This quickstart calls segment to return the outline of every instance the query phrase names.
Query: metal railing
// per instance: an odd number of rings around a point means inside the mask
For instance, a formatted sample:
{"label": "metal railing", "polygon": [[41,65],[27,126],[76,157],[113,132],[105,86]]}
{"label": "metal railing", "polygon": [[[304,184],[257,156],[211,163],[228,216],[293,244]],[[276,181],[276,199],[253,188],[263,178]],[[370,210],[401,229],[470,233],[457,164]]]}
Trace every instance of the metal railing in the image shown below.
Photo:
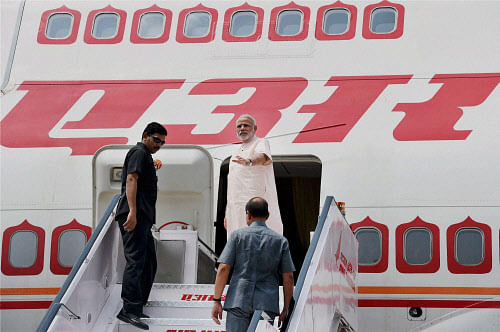
{"label": "metal railing", "polygon": [[74,265],[70,273],[49,308],[36,331],[39,332],[43,332],[47,331],[60,308],[65,305],[60,302],[74,279],[78,271],[86,259],[97,238],[100,234],[119,199],[119,195],[115,195],[109,205],[96,228],[93,232],[82,253]]}

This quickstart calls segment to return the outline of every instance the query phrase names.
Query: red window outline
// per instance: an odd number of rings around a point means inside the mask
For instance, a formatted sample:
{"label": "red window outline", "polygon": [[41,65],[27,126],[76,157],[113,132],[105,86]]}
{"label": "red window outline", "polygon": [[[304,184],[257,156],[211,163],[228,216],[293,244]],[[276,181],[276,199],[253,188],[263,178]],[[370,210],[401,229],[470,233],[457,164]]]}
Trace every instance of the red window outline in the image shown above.
{"label": "red window outline", "polygon": [[50,269],[53,274],[60,275],[66,275],[70,273],[72,267],[66,267],[60,264],[58,258],[58,252],[60,235],[65,231],[70,230],[79,230],[83,231],[86,235],[86,242],[88,242],[92,232],[91,228],[82,224],[78,223],[76,219],[73,219],[70,223],[56,227],[52,233],[51,244],[50,265]]}
{"label": "red window outline", "polygon": [[[159,7],[156,5],[144,9],[138,10],[134,13],[130,37],[131,42],[137,44],[148,44],[163,43],[168,41],[169,37],[172,20],[172,11],[164,8]],[[139,36],[138,31],[140,20],[142,15],[146,13],[150,13],[152,12],[159,12],[165,15],[165,20],[164,31],[162,35],[156,38],[143,38]]]}
{"label": "red window outline", "polygon": [[[293,1],[286,5],[274,8],[271,12],[271,19],[270,26],[268,34],[268,38],[273,41],[302,41],[307,37],[309,28],[310,10],[308,7],[301,6],[296,4]],[[276,28],[278,16],[281,12],[286,10],[300,10],[303,14],[303,23],[302,30],[299,34],[292,36],[281,36],[276,32]]]}
{"label": "red window outline", "polygon": [[[474,221],[471,217],[467,217],[465,220],[459,223],[449,226],[447,230],[447,257],[448,269],[451,273],[458,274],[480,274],[489,273],[492,268],[492,240],[491,229],[488,225]],[[455,258],[455,235],[461,228],[473,228],[480,229],[484,235],[484,259],[482,263],[477,265],[462,265],[457,262]]]}
{"label": "red window outline", "polygon": [[[317,40],[349,40],[354,38],[356,29],[357,15],[357,8],[354,6],[345,4],[340,1],[338,1],[333,4],[327,5],[319,8],[317,14],[315,35]],[[345,33],[338,35],[332,35],[326,34],[323,30],[324,16],[326,12],[331,9],[347,9],[350,13],[349,28]]]}
{"label": "red window outline", "polygon": [[[85,43],[90,44],[114,44],[119,43],[122,41],[124,33],[127,14],[126,11],[114,8],[110,4],[106,7],[101,9],[94,10],[90,12],[87,18],[86,26],[84,35],[84,39]],[[97,15],[104,13],[113,13],[119,15],[118,29],[117,34],[112,38],[108,38],[104,39],[96,38],[92,35],[92,30],[94,25],[94,21]]]}
{"label": "red window outline", "polygon": [[[177,42],[182,43],[206,43],[211,41],[214,39],[215,35],[216,24],[218,19],[218,14],[217,10],[213,8],[204,7],[201,3],[195,7],[182,10],[179,15],[176,37]],[[210,28],[208,34],[203,37],[197,37],[191,38],[184,35],[184,30],[185,20],[188,15],[193,12],[208,12],[211,16]]]}
{"label": "red window outline", "polygon": [[[403,5],[390,2],[390,1],[384,0],[379,3],[371,5],[366,6],[364,10],[363,25],[363,30],[362,34],[365,39],[396,39],[402,36],[404,28],[404,14],[405,10]],[[373,33],[370,29],[371,15],[374,9],[381,8],[383,7],[391,7],[397,11],[397,17],[396,28],[393,32],[389,33],[382,34],[378,33]]]}
{"label": "red window outline", "polygon": [[[256,41],[260,39],[262,34],[262,24],[264,16],[264,10],[261,8],[252,6],[245,2],[243,5],[236,7],[230,8],[225,12],[224,23],[223,28],[222,39],[227,42],[251,42]],[[230,27],[232,19],[233,14],[240,11],[250,11],[255,12],[257,16],[255,33],[249,36],[243,37],[237,37],[230,34]]]}
{"label": "red window outline", "polygon": [[382,273],[386,271],[388,267],[388,254],[389,232],[388,228],[386,225],[373,221],[370,217],[366,217],[365,219],[360,222],[355,223],[351,224],[351,228],[353,232],[360,228],[374,228],[381,232],[381,246],[382,244],[381,253],[381,259],[377,264],[373,265],[364,265],[358,264],[358,271],[361,273]]}
{"label": "red window outline", "polygon": [[[399,225],[396,229],[396,267],[399,272],[404,273],[434,273],[438,271],[440,266],[440,252],[439,231],[439,227],[434,224],[428,223],[417,217],[411,222]],[[426,228],[432,233],[432,257],[429,263],[422,265],[412,265],[407,263],[404,258],[404,233],[411,228]]]}
{"label": "red window outline", "polygon": [[[75,42],[77,37],[79,27],[81,18],[81,14],[79,11],[73,10],[63,5],[56,9],[46,11],[42,13],[37,39],[37,42],[41,44],[71,44]],[[51,15],[60,13],[63,14],[71,14],[73,18],[71,34],[67,38],[61,39],[52,38],[48,38],[45,33],[47,28],[48,21]]]}
{"label": "red window outline", "polygon": [[[4,231],[2,245],[2,256],[1,271],[6,275],[36,275],[41,273],[43,269],[44,248],[45,240],[45,232],[43,228],[32,225],[25,219],[20,225],[8,228]],[[32,266],[24,268],[20,268],[12,266],[9,261],[9,252],[11,237],[16,231],[32,231],[37,234],[38,238],[36,260]]]}

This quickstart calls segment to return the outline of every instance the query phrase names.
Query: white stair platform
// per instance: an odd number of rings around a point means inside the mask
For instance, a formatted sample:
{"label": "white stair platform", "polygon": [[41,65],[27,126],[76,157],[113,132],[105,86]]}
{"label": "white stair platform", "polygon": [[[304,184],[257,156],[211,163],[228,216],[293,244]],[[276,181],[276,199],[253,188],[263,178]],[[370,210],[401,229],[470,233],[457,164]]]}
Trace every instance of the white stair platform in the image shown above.
{"label": "white stair platform", "polygon": [[[225,320],[221,321],[221,325],[217,325],[212,319],[181,319],[152,318],[148,319],[143,319],[144,322],[149,325],[149,331],[156,332],[220,332],[225,332]],[[132,332],[141,331],[141,330],[129,324],[121,322],[120,321],[117,332]]]}
{"label": "white stair platform", "polygon": [[[149,325],[149,331],[174,332],[221,332],[225,331],[225,311],[220,325],[217,325],[211,318],[211,311],[213,304],[212,300],[214,288],[213,284],[154,284],[150,296],[148,303],[144,306],[144,313],[152,318],[142,320]],[[121,285],[117,284],[111,289],[109,297],[97,320],[93,331],[102,332],[140,331],[139,329],[129,324],[122,322],[115,317],[122,307],[121,294]],[[282,292],[280,288],[280,306],[282,301]],[[227,286],[223,293],[225,294],[227,290]]]}
{"label": "white stair platform", "polygon": [[213,305],[212,302],[197,302],[175,301],[149,301],[147,305],[144,308],[144,313],[153,318],[172,318],[189,317],[210,318],[211,314],[211,310]]}
{"label": "white stair platform", "polygon": [[211,302],[214,289],[214,284],[161,284],[158,283],[154,284],[148,301],[167,301],[171,300],[175,301],[198,302]]}

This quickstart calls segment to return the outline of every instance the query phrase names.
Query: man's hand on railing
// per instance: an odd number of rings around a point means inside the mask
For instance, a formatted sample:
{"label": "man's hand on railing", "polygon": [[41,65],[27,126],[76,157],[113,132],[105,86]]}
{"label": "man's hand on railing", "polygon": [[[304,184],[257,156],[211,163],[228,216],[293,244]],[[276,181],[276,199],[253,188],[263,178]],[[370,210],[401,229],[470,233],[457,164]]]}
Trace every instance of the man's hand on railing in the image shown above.
{"label": "man's hand on railing", "polygon": [[283,287],[284,305],[283,309],[279,317],[278,326],[280,328],[282,327],[282,323],[285,321],[293,294],[294,282],[293,272],[286,272],[288,273],[283,273]]}
{"label": "man's hand on railing", "polygon": [[288,313],[288,308],[283,308],[283,309],[279,317],[278,324],[278,328],[281,328],[284,321],[285,320]]}

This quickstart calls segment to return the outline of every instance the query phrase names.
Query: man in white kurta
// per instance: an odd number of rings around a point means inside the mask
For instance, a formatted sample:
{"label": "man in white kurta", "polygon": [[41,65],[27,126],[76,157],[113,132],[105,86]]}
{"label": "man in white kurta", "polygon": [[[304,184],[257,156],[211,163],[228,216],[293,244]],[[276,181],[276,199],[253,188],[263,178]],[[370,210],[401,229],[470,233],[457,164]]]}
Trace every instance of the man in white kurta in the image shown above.
{"label": "man in white kurta", "polygon": [[256,137],[255,132],[257,128],[255,121],[250,115],[243,115],[236,121],[236,132],[239,138],[242,142],[235,151],[232,156],[229,166],[227,200],[226,215],[224,220],[228,238],[233,231],[240,228],[246,227],[246,218],[245,205],[252,197],[262,197],[268,202],[270,215],[266,223],[268,227],[282,235],[283,229],[278,203],[276,186],[269,142],[265,139]]}

